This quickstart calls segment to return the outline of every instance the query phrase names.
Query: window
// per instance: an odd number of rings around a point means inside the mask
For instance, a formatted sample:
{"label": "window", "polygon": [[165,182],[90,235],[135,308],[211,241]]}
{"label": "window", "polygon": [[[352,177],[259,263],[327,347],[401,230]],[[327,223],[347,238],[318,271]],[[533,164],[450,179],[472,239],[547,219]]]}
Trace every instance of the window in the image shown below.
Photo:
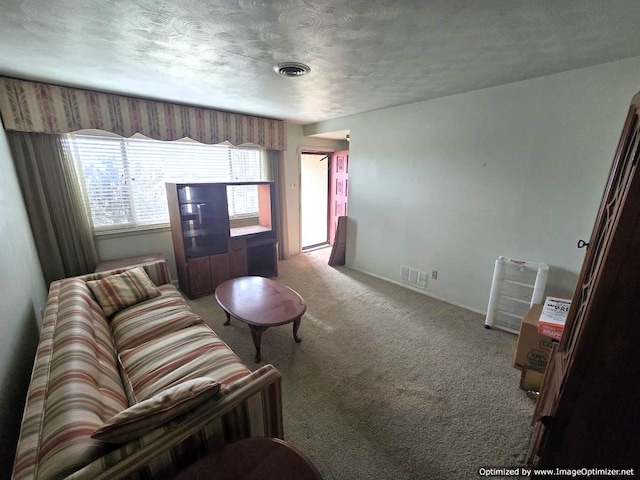
{"label": "window", "polygon": [[[207,145],[189,141],[168,142],[148,139],[73,134],[66,137],[77,166],[81,181],[85,186],[96,232],[145,228],[169,224],[165,182],[185,183],[193,182],[259,181],[264,179],[262,153],[258,148],[234,148],[222,145]],[[228,201],[230,218],[235,219],[257,216],[258,206],[256,189],[237,187],[230,190]]]}

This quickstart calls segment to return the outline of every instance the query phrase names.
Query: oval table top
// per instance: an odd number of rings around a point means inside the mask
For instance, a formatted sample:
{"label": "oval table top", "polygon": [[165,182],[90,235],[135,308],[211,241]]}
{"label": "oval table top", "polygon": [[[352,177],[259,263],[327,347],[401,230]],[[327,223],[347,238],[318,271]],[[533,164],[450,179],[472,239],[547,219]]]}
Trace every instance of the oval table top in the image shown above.
{"label": "oval table top", "polygon": [[232,279],[220,284],[215,291],[215,298],[222,308],[237,319],[252,325],[269,327],[286,324],[299,318],[306,312],[306,303],[298,293],[281,283],[267,278],[256,276],[246,276]]}
{"label": "oval table top", "polygon": [[250,437],[226,445],[208,454],[184,470],[175,478],[178,480],[322,480],[320,473],[310,460],[290,444],[279,439],[263,437]]}

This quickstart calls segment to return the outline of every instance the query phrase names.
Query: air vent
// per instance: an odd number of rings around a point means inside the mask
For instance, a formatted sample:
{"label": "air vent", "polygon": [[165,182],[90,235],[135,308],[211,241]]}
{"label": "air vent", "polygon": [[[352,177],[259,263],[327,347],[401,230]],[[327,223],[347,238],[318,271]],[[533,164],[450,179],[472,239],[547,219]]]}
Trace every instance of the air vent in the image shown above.
{"label": "air vent", "polygon": [[310,72],[310,67],[304,64],[295,62],[283,62],[285,63],[280,63],[274,66],[274,70],[281,75],[289,77],[297,77],[305,75]]}

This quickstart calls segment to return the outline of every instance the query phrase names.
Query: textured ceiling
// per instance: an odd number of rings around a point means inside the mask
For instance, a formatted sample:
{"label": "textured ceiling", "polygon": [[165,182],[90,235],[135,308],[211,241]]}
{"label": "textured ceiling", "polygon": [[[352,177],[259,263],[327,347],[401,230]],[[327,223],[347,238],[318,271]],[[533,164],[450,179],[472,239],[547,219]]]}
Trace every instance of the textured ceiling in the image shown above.
{"label": "textured ceiling", "polygon": [[[272,117],[304,124],[506,83],[640,55],[640,1],[636,0],[423,0],[279,0],[49,0],[0,0],[0,73],[11,76]],[[297,60],[311,66],[311,74],[301,78],[283,78],[272,71],[274,63]]]}

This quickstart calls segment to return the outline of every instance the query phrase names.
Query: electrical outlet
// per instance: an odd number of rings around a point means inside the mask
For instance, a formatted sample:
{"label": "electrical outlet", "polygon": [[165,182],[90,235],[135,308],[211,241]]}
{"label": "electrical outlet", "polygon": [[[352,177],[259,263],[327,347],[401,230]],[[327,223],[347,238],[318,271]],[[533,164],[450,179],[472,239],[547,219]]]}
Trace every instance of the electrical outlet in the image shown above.
{"label": "electrical outlet", "polygon": [[431,274],[432,279],[437,279],[438,277],[438,272],[437,270],[433,270]]}

